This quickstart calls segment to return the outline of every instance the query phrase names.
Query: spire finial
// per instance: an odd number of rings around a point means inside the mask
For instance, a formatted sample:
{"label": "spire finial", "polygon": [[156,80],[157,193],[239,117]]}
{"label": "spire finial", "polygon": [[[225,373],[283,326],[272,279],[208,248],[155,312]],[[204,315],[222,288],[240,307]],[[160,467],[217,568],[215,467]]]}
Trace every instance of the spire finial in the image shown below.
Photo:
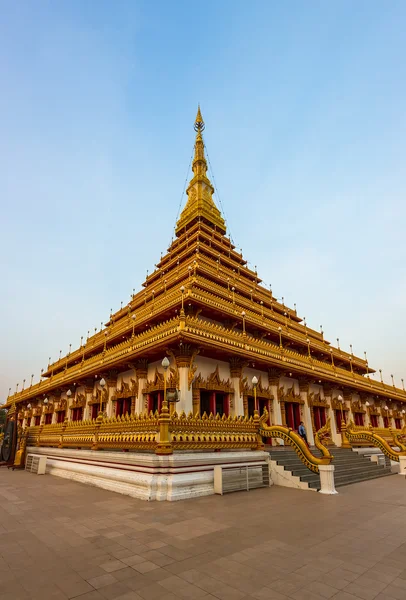
{"label": "spire finial", "polygon": [[197,132],[201,132],[204,130],[205,126],[201,113],[200,106],[200,104],[199,104],[194,126],[195,131]]}

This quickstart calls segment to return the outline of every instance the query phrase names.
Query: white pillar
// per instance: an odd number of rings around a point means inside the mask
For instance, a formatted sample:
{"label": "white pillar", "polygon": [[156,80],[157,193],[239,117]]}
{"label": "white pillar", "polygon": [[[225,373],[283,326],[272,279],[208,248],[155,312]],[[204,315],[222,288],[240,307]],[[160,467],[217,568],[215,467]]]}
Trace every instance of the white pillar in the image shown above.
{"label": "white pillar", "polygon": [[138,392],[135,403],[135,414],[141,414],[148,411],[145,407],[145,401],[143,391],[147,385],[148,375],[148,361],[142,358],[137,364],[135,371],[138,383]]}
{"label": "white pillar", "polygon": [[[281,407],[278,396],[279,390],[279,386],[280,376],[279,372],[275,369],[270,369],[268,373],[268,379],[269,387],[273,396],[272,406],[273,410],[273,414],[271,416],[271,424],[282,425],[282,416]],[[275,439],[274,441],[276,445],[284,445],[284,441],[280,439]]]}
{"label": "white pillar", "polygon": [[321,487],[319,493],[330,495],[339,493],[335,490],[334,473],[334,465],[319,465],[319,471]]}
{"label": "white pillar", "polygon": [[189,412],[193,412],[192,391],[191,386],[189,387],[188,379],[189,375],[189,368],[183,366],[178,368],[179,377],[179,381],[180,401],[176,402],[175,409],[179,415],[183,410],[187,415]]}
{"label": "white pillar", "polygon": [[311,409],[308,402],[308,392],[309,386],[308,382],[299,382],[299,391],[301,399],[304,402],[303,407],[303,418],[306,430],[309,445],[314,446],[314,437],[312,421],[311,414]]}
{"label": "white pillar", "polygon": [[280,377],[279,373],[272,369],[268,374],[268,381],[271,392],[273,396],[273,415],[272,424],[282,425],[282,416],[280,403],[278,398],[278,394]]}
{"label": "white pillar", "polygon": [[240,359],[230,359],[230,376],[232,384],[234,388],[233,408],[231,409],[230,414],[234,416],[244,416],[244,409],[243,396],[240,392],[240,385],[242,373],[242,367]]}
{"label": "white pillar", "polygon": [[399,472],[400,475],[404,475],[406,478],[406,456],[400,456],[399,459],[399,463],[400,467]]}

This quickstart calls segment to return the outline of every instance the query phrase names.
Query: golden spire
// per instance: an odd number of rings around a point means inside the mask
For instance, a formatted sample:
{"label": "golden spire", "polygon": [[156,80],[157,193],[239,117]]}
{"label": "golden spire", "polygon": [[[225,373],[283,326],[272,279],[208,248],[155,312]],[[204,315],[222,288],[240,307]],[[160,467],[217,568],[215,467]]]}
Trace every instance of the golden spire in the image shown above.
{"label": "golden spire", "polygon": [[225,222],[219,210],[216,206],[212,197],[214,189],[206,174],[207,170],[207,164],[204,151],[204,142],[202,136],[202,132],[205,126],[200,109],[199,105],[194,126],[196,133],[194,157],[192,167],[194,176],[190,182],[186,192],[188,196],[188,200],[181,214],[176,227],[176,234],[179,235],[186,226],[200,219],[210,225],[216,228],[217,231],[224,234],[226,230]]}

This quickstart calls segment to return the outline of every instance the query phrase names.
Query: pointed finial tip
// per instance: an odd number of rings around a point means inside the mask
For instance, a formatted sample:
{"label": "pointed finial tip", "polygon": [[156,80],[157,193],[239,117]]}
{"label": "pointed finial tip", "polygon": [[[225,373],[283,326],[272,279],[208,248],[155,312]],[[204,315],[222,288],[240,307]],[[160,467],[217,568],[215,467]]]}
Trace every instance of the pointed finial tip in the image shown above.
{"label": "pointed finial tip", "polygon": [[205,125],[202,117],[200,108],[200,104],[199,104],[194,126],[195,131],[203,131],[205,127]]}

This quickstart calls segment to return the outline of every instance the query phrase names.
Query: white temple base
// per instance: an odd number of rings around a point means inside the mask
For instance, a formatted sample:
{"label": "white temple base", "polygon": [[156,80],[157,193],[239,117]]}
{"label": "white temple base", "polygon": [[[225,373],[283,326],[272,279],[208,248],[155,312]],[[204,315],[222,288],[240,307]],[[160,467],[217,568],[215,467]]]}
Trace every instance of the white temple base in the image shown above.
{"label": "white temple base", "polygon": [[236,451],[181,453],[165,456],[143,453],[46,448],[28,447],[27,453],[47,456],[46,473],[73,480],[144,500],[173,501],[214,494],[214,466],[221,465],[234,466],[246,464],[266,464],[269,455],[261,451]]}

